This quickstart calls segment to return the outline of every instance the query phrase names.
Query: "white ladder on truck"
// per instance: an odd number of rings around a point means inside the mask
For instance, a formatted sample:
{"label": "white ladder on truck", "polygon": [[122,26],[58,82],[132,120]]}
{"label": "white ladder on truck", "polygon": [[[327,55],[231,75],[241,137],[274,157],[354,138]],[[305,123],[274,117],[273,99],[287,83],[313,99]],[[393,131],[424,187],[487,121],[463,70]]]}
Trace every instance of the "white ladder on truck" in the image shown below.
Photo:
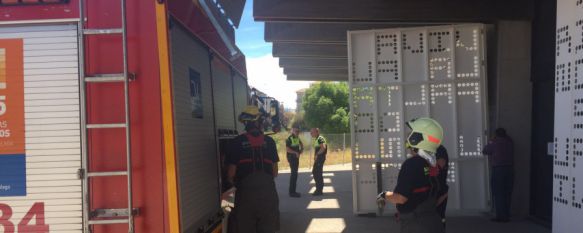
{"label": "white ladder on truck", "polygon": [[[132,197],[132,175],[131,148],[130,144],[131,140],[130,129],[129,87],[130,75],[128,71],[127,40],[126,0],[120,0],[121,14],[121,27],[108,29],[90,29],[85,27],[85,0],[79,0],[79,14],[80,18],[78,32],[81,84],[80,90],[81,106],[82,169],[79,170],[79,175],[83,182],[83,233],[89,233],[93,230],[92,226],[98,225],[124,224],[128,225],[128,233],[134,233],[134,216],[139,211],[133,208]],[[127,166],[125,170],[119,171],[90,171],[88,148],[88,131],[95,130],[118,129],[121,128],[125,129],[125,137]],[[87,102],[86,89],[88,85],[99,85],[99,83],[116,83],[123,83],[124,89],[125,122],[104,124],[92,124],[87,122]],[[86,62],[85,51],[85,37],[97,35],[120,35],[122,40],[123,68],[123,73],[111,74],[86,75],[84,66]],[[128,203],[127,208],[119,209],[92,209],[90,202],[91,187],[90,182],[93,179],[105,179],[118,176],[125,176],[127,180]]]}

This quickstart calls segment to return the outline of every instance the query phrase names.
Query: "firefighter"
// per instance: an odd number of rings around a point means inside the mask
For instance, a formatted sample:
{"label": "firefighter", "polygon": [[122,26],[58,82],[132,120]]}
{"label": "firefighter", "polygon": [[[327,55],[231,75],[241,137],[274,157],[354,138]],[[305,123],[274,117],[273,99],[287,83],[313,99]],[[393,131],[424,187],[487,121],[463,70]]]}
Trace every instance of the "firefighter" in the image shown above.
{"label": "firefighter", "polygon": [[449,167],[449,158],[448,153],[446,149],[443,145],[440,145],[436,152],[437,166],[438,164],[439,172],[438,179],[440,187],[440,191],[439,196],[437,203],[437,211],[441,218],[442,223],[445,230],[446,223],[446,219],[445,215],[447,206],[448,194],[449,187],[447,183],[447,178]]}
{"label": "firefighter", "polygon": [[275,142],[271,137],[264,135],[262,126],[264,118],[256,106],[247,106],[237,119],[245,126],[245,133],[233,139],[227,151],[228,177],[228,181],[236,187],[235,198],[235,208],[231,214],[228,228],[229,232],[244,233],[273,233],[279,230],[279,201],[274,179],[278,174],[278,165],[279,159]]}
{"label": "firefighter", "polygon": [[312,173],[316,186],[315,192],[311,195],[318,196],[323,195],[323,188],[324,184],[323,179],[323,167],[326,159],[327,149],[326,139],[320,135],[320,132],[318,128],[311,128],[311,135],[315,142],[313,142],[315,155],[314,158],[314,163]]}
{"label": "firefighter", "polygon": [[292,130],[292,134],[288,137],[286,141],[287,159],[289,163],[291,169],[291,173],[289,187],[289,196],[291,197],[298,198],[302,195],[296,191],[298,173],[299,161],[300,155],[302,154],[304,147],[302,142],[299,137],[299,129],[297,126],[293,126]]}
{"label": "firefighter", "polygon": [[439,169],[437,165],[436,151],[441,144],[443,137],[443,131],[441,126],[435,120],[428,118],[421,118],[408,122],[407,125],[411,130],[406,142],[411,155],[402,165],[398,175],[397,184],[394,191],[384,191],[378,195],[377,200],[381,203],[388,201],[396,205],[399,215],[401,233],[443,233],[444,229],[439,215],[436,208],[441,190],[438,179]]}

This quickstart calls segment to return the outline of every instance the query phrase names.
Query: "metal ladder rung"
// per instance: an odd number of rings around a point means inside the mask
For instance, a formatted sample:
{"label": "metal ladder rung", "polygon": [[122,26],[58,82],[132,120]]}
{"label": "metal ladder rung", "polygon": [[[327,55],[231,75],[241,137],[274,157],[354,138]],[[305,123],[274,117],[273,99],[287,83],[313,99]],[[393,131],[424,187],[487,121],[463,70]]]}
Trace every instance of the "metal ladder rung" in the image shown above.
{"label": "metal ladder rung", "polygon": [[102,75],[97,75],[89,76],[85,77],[85,82],[97,83],[108,82],[121,82],[125,81],[126,78],[125,78],[124,74],[100,74]]}
{"label": "metal ladder rung", "polygon": [[112,172],[88,172],[87,175],[89,177],[100,177],[117,176],[125,176],[129,173],[126,171],[114,171]]}
{"label": "metal ladder rung", "polygon": [[[91,217],[96,218],[112,218],[129,217],[129,212],[127,208],[123,208],[125,209],[97,209],[93,211],[91,211]],[[134,208],[133,210],[132,208],[131,215],[134,216],[139,215],[139,210],[138,208]]]}
{"label": "metal ladder rung", "polygon": [[86,125],[87,129],[100,129],[117,128],[126,128],[127,126],[127,124],[123,123],[117,123],[113,124],[88,124]]}
{"label": "metal ladder rung", "polygon": [[88,223],[90,225],[100,225],[117,224],[125,224],[129,223],[129,219],[111,219],[109,220],[89,220]]}
{"label": "metal ladder rung", "polygon": [[111,29],[84,29],[83,32],[84,35],[102,35],[115,34],[119,34],[123,33],[123,29],[121,28],[115,28]]}

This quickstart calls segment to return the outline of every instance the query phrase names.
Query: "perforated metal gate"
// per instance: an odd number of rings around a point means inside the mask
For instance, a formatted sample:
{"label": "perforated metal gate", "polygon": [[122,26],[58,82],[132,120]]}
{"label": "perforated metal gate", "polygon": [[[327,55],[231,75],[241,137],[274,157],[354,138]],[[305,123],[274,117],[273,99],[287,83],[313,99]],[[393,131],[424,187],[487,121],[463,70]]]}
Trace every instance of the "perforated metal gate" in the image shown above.
{"label": "perforated metal gate", "polygon": [[[398,172],[402,162],[406,159],[405,138],[405,122],[411,119],[421,117],[432,117],[441,123],[445,131],[444,145],[448,150],[450,158],[450,170],[448,180],[450,186],[448,208],[452,210],[484,210],[488,208],[487,163],[481,151],[486,139],[485,134],[487,115],[486,108],[485,41],[483,25],[471,25],[359,31],[348,32],[349,50],[349,77],[352,118],[351,122],[353,157],[353,174],[354,212],[358,214],[378,212],[375,200],[379,184],[385,190],[392,190],[395,186]],[[377,162],[380,166],[377,171]]]}
{"label": "perforated metal gate", "polygon": [[583,24],[583,1],[576,1],[558,0],[558,13],[556,37],[556,49],[555,110],[554,166],[553,184],[553,233],[569,233],[580,232],[583,227],[583,173],[583,158]]}

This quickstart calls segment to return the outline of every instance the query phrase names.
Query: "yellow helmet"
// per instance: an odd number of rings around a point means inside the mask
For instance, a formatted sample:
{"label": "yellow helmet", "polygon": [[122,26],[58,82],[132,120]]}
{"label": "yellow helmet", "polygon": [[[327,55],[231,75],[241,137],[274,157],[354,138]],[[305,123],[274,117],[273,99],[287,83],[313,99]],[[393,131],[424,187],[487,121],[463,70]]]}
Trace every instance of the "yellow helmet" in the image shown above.
{"label": "yellow helmet", "polygon": [[435,153],[437,149],[441,144],[443,139],[443,130],[440,124],[436,121],[430,118],[418,118],[410,121],[406,123],[408,127],[412,130],[411,134],[407,137],[407,141],[406,143],[408,147],[420,149],[433,153]]}
{"label": "yellow helmet", "polygon": [[252,121],[256,121],[260,119],[261,115],[261,113],[258,107],[256,106],[248,105],[250,106],[246,106],[239,116],[238,118],[239,122],[244,123]]}

